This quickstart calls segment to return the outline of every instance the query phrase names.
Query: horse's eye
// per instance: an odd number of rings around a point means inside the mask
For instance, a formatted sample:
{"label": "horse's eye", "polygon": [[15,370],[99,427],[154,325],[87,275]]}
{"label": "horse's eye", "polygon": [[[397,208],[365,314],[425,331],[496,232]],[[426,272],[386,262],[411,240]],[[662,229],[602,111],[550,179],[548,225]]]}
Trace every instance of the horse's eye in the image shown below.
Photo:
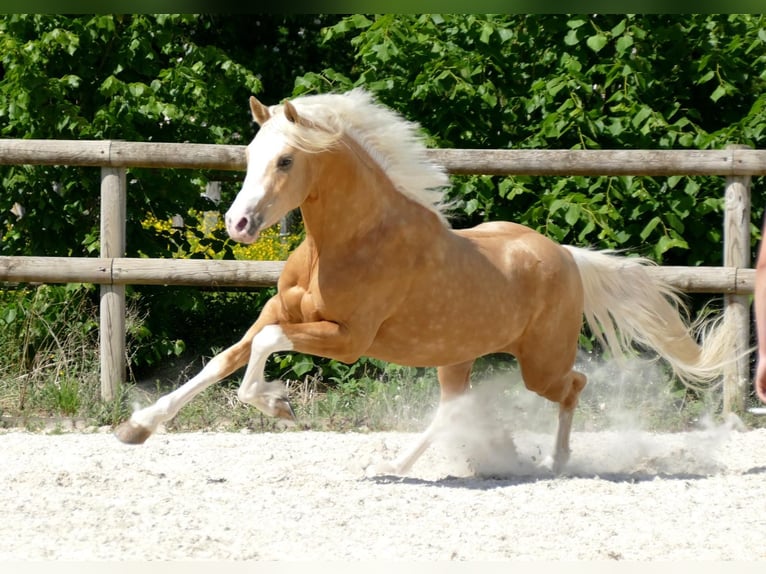
{"label": "horse's eye", "polygon": [[287,169],[292,166],[293,162],[292,156],[285,155],[280,157],[277,162],[277,168],[282,169]]}

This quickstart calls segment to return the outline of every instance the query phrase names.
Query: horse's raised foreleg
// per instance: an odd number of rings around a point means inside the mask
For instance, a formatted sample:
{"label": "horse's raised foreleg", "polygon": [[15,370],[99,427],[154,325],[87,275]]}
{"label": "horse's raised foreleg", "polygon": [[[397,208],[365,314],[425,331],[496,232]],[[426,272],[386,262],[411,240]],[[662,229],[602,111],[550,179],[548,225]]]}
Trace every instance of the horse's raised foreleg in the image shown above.
{"label": "horse's raised foreleg", "polygon": [[450,421],[450,401],[462,396],[470,386],[470,374],[474,360],[459,364],[437,368],[437,372],[441,391],[440,402],[433,420],[427,428],[412,445],[392,461],[386,461],[374,464],[367,468],[366,472],[369,477],[383,474],[400,475],[405,474],[427,449],[438,435]]}
{"label": "horse's raised foreleg", "polygon": [[177,389],[157,400],[153,405],[134,411],[129,420],[116,427],[115,434],[122,442],[129,444],[140,444],[146,441],[160,424],[173,418],[183,406],[205,389],[229,375],[246,364],[251,354],[252,343],[268,323],[274,321],[274,310],[276,306],[271,300],[267,303],[257,321],[250,327],[241,340],[212,358],[198,374]]}
{"label": "horse's raised foreleg", "polygon": [[292,350],[294,345],[285,335],[283,329],[277,324],[265,326],[252,340],[250,357],[246,371],[237,394],[240,401],[254,405],[265,414],[294,422],[295,416],[287,397],[286,389],[281,382],[266,382],[264,372],[266,361],[272,353],[281,351]]}
{"label": "horse's raised foreleg", "polygon": [[364,338],[360,335],[352,335],[350,329],[330,321],[315,321],[317,322],[295,323],[285,322],[278,324],[267,325],[254,337],[248,366],[238,392],[238,397],[241,401],[255,406],[267,415],[281,418],[291,422],[295,421],[295,416],[288,400],[286,391],[281,382],[266,382],[264,374],[265,362],[271,354],[275,352],[291,350],[308,354],[333,358],[347,362],[354,362],[366,346]]}
{"label": "horse's raised foreleg", "polygon": [[348,363],[356,362],[369,348],[375,335],[375,329],[367,325],[363,328],[354,324],[346,323],[342,325],[331,321],[314,321],[299,323],[288,323],[282,325],[284,335],[292,342],[295,351],[307,354],[329,358]]}

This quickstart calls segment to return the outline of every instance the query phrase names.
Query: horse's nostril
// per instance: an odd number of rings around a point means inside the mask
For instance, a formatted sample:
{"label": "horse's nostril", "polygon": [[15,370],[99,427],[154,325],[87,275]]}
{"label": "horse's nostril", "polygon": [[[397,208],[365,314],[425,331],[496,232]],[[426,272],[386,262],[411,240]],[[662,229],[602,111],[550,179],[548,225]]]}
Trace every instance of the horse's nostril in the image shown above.
{"label": "horse's nostril", "polygon": [[240,232],[247,228],[248,224],[248,220],[247,217],[242,217],[238,222],[235,228],[237,232]]}

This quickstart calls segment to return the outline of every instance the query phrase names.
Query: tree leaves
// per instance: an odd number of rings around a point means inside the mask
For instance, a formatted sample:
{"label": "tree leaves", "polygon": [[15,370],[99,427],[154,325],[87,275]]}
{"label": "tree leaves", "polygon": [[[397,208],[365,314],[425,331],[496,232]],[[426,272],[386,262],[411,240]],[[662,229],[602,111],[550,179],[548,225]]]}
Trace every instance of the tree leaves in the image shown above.
{"label": "tree leaves", "polygon": [[[338,90],[360,84],[374,90],[382,101],[423,125],[433,145],[464,148],[665,149],[718,149],[733,141],[763,148],[766,131],[766,36],[763,15],[490,15],[453,14],[368,16],[362,27],[347,19],[335,26],[327,45],[353,46],[353,62],[348,68],[333,67],[337,82],[323,73],[299,80],[300,92]],[[499,178],[457,177],[451,195],[456,201],[455,225],[469,225],[485,219],[511,219],[542,230],[557,239],[600,246],[636,249],[662,262],[682,264],[714,263],[718,256],[709,246],[719,238],[722,182],[714,177],[680,178],[700,188],[690,206],[681,204],[676,196],[684,186],[668,187],[664,178]],[[763,211],[761,196],[754,194],[754,218]]]}
{"label": "tree leaves", "polygon": [[588,37],[586,41],[587,46],[592,50],[597,53],[601,51],[605,47],[608,42],[608,37],[604,34],[597,34]]}
{"label": "tree leaves", "polygon": [[[0,85],[0,132],[5,138],[118,139],[141,141],[192,141],[200,143],[238,143],[236,135],[250,131],[246,106],[247,95],[261,90],[261,83],[254,71],[221,48],[202,41],[208,17],[189,15],[95,15],[67,16],[48,14],[0,16],[0,63],[3,76]],[[2,254],[37,253],[51,255],[82,253],[92,242],[86,239],[98,231],[98,170],[62,169],[52,176],[50,168],[2,167],[0,179],[16,182],[0,200],[0,230],[14,228],[3,237]],[[139,185],[141,193],[129,192],[129,212],[145,213],[149,206],[157,213],[183,212],[199,200],[200,190],[189,171],[184,177],[166,170],[145,171]],[[49,190],[54,181],[68,191],[67,210],[60,209]],[[129,223],[128,248],[153,252],[140,237],[133,237],[134,227]],[[18,220],[8,211],[15,201],[27,208],[25,218]]]}
{"label": "tree leaves", "polygon": [[[252,130],[244,101],[254,91],[270,102],[294,94],[348,89],[360,84],[375,92],[383,102],[422,124],[432,146],[473,148],[712,149],[734,141],[762,148],[766,133],[766,26],[761,15],[641,15],[403,14],[328,16],[113,15],[6,15],[0,18],[0,130],[4,137],[114,138],[133,140],[213,142],[243,142]],[[704,261],[710,254],[705,245],[720,224],[722,184],[718,178],[680,178],[698,186],[691,207],[680,204],[677,196],[687,184],[660,178],[547,178],[457,177],[451,195],[457,206],[456,225],[467,225],[490,218],[513,219],[554,233],[563,240],[618,247],[633,245],[677,263]],[[2,247],[5,253],[74,251],[92,243],[94,225],[93,176],[67,170],[8,168],[1,175],[13,190],[0,199],[0,216],[7,232]],[[160,215],[186,210],[199,193],[194,175],[151,171],[132,178],[130,211],[150,205]],[[65,182],[73,209],[55,216],[51,177]],[[56,231],[48,240],[23,228],[42,218]],[[18,222],[9,210],[16,201],[28,207],[27,223]],[[762,212],[761,195],[754,194],[754,218]],[[128,241],[148,253],[152,250],[132,237]],[[688,247],[673,236],[682,228]],[[66,248],[58,238],[72,236]]]}

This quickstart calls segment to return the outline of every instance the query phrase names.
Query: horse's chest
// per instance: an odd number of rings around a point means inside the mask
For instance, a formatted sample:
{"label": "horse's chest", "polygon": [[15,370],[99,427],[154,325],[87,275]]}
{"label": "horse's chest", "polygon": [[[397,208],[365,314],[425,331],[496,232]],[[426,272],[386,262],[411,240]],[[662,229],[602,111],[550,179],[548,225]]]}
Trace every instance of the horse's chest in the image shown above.
{"label": "horse's chest", "polygon": [[281,292],[282,304],[289,321],[295,323],[319,321],[325,319],[322,310],[323,306],[321,298],[316,295],[314,291],[297,285],[287,288]]}

